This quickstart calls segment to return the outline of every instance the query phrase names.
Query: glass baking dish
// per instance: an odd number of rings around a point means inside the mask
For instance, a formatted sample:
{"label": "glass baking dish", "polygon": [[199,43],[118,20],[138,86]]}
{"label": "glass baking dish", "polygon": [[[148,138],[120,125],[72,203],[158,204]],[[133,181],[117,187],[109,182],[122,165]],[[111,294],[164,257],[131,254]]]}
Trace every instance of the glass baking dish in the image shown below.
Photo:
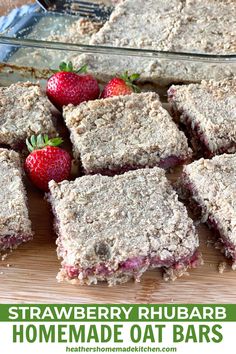
{"label": "glass baking dish", "polygon": [[[144,85],[166,86],[172,83],[198,82],[204,79],[221,79],[234,76],[236,72],[236,54],[222,55],[161,51],[146,49],[124,48],[88,44],[90,38],[87,34],[79,36],[72,44],[70,38],[60,35],[80,20],[87,25],[86,20],[73,16],[58,15],[45,13],[36,3],[30,1],[8,0],[6,5],[0,5],[0,53],[0,62],[13,66],[33,68],[39,76],[44,76],[57,69],[61,61],[72,61],[75,67],[79,67],[87,63],[90,71],[95,75],[101,83],[105,83],[113,76],[127,71],[140,73],[140,83]],[[114,0],[103,0],[109,2],[109,6]],[[93,2],[102,2],[102,0],[95,0]]]}

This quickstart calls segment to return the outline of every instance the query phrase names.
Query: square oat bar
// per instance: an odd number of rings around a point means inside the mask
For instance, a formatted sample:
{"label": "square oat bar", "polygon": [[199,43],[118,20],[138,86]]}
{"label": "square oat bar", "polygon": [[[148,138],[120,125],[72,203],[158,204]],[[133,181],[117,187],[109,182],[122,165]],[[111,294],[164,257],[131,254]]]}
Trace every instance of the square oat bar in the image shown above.
{"label": "square oat bar", "polygon": [[0,187],[1,191],[0,196],[0,253],[10,249],[14,249],[19,245],[32,239],[31,223],[28,214],[26,192],[22,180],[22,173],[20,159],[18,153],[5,149],[0,149]]}
{"label": "square oat bar", "polygon": [[131,169],[159,166],[164,168],[168,168],[182,163],[191,157],[191,151],[188,147],[187,140],[184,134],[180,132],[168,113],[161,105],[158,94],[150,93],[135,94],[91,101],[82,104],[77,107],[71,105],[64,108],[64,117],[67,125],[71,133],[71,140],[73,144],[74,155],[76,159],[80,159],[84,170],[86,174],[100,173],[110,175],[117,173],[121,173]]}
{"label": "square oat bar", "polygon": [[198,151],[206,157],[211,157],[218,154],[227,153],[234,153],[236,150],[236,78],[219,81],[221,82],[209,81],[204,81],[200,84],[194,84],[178,86],[171,86],[168,93],[170,103],[174,114],[184,126],[187,134],[190,138],[193,146],[196,152]]}
{"label": "square oat bar", "polygon": [[56,133],[53,123],[51,109],[52,106],[46,96],[42,91],[39,85],[28,82],[23,83],[19,82],[20,83],[13,84],[8,87],[0,87],[0,145],[9,147],[20,150],[24,147],[25,139],[31,135],[46,134],[52,135]]}
{"label": "square oat bar", "polygon": [[209,227],[213,229],[221,242],[226,256],[232,258],[233,262],[233,266],[236,270],[236,154],[229,155],[226,154],[214,157],[213,160],[201,159],[189,165],[185,166],[182,181],[183,189],[188,191],[192,207],[195,211],[200,212],[203,222],[206,222]]}
{"label": "square oat bar", "polygon": [[198,238],[192,220],[188,217],[186,207],[179,201],[176,193],[165,176],[164,170],[157,168],[151,169],[142,169],[111,177],[99,175],[84,176],[73,181],[64,181],[58,184],[52,180],[49,185],[50,191],[49,197],[55,217],[55,224],[58,235],[58,255],[62,260],[62,267],[58,276],[58,280],[67,280],[81,285],[107,281],[110,286],[128,281],[133,278],[138,281],[143,273],[150,267],[163,267],[167,269],[167,274],[172,277],[181,275],[189,268],[197,266],[200,262],[200,258],[197,252],[198,244]]}

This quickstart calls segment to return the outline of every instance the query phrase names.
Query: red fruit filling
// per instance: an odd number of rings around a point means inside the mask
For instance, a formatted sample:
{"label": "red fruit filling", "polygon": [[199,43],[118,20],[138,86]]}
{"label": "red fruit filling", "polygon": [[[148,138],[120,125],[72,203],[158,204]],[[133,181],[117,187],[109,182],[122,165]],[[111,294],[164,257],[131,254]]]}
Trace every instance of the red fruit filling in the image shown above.
{"label": "red fruit filling", "polygon": [[143,268],[147,268],[150,266],[153,268],[162,267],[171,268],[175,270],[181,269],[185,267],[192,268],[196,268],[200,263],[200,258],[197,250],[193,255],[183,258],[175,262],[173,259],[163,261],[156,257],[144,257],[142,256],[138,257],[130,258],[123,262],[121,262],[116,270],[110,269],[104,264],[100,264],[97,266],[92,268],[82,269],[81,268],[68,265],[64,265],[64,269],[66,270],[68,278],[71,279],[77,279],[82,272],[83,277],[98,275],[106,277],[120,271],[124,273],[132,273],[137,274],[141,272]]}
{"label": "red fruit filling", "polygon": [[5,236],[0,238],[0,252],[10,249],[14,249],[15,248],[19,245],[32,239],[32,236],[30,235],[7,235]]}

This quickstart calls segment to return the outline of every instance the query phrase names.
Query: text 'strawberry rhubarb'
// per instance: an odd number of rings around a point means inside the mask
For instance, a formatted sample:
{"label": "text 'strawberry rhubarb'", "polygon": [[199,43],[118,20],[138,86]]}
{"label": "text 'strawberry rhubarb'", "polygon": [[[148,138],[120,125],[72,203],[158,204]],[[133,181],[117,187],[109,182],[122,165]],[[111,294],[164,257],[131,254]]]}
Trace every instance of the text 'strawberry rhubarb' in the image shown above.
{"label": "text 'strawberry rhubarb'", "polygon": [[52,180],[59,182],[70,178],[71,170],[71,157],[69,153],[62,148],[58,147],[63,141],[60,137],[49,139],[47,135],[39,135],[38,137],[32,136],[30,140],[27,140],[27,145],[30,152],[28,156],[25,161],[25,170],[32,183],[40,189],[44,191],[48,191],[48,183]]}
{"label": "text 'strawberry rhubarb'", "polygon": [[198,252],[198,237],[192,221],[188,216],[185,206],[178,200],[178,196],[165,176],[164,170],[159,168],[147,169],[149,168],[129,172],[113,177],[98,175],[84,176],[73,181],[65,181],[58,184],[52,180],[49,184],[50,192],[48,196],[55,218],[55,227],[57,234],[58,255],[62,260],[62,267],[58,275],[58,280],[65,280],[82,285],[95,284],[99,281],[106,281],[110,286],[126,282],[131,279],[138,281],[143,273],[149,268],[164,268],[168,277],[173,279],[177,276],[181,276],[189,268],[195,267],[201,263],[201,258]]}
{"label": "text 'strawberry rhubarb'", "polygon": [[18,153],[14,151],[5,149],[0,149],[0,186],[1,190],[0,197],[0,253],[16,248],[19,245],[32,239],[33,234],[31,228],[31,224],[28,213],[26,192],[22,180],[23,170],[22,172],[20,157]]}
{"label": "text 'strawberry rhubarb'", "polygon": [[201,219],[212,229],[222,244],[225,255],[233,260],[233,268],[236,269],[236,184],[236,154],[224,154],[220,156],[217,156],[210,160],[205,159],[201,159],[189,165],[185,166],[181,182],[184,192],[188,191],[187,196],[191,206],[196,213],[201,215]]}
{"label": "text 'strawberry rhubarb'", "polygon": [[67,125],[71,133],[71,138],[75,159],[81,160],[82,166],[86,174],[92,174],[99,173],[108,175],[112,175],[139,168],[159,166],[165,168],[169,168],[183,163],[191,157],[191,150],[188,146],[187,139],[183,133],[179,131],[176,125],[168,113],[161,105],[158,94],[151,92],[146,93],[133,93],[129,95],[111,97],[106,99],[97,100],[84,103],[77,107],[70,105],[64,108],[63,114]]}
{"label": "text 'strawberry rhubarb'", "polygon": [[60,71],[56,73],[50,77],[47,83],[47,90],[46,88],[47,95],[51,102],[60,110],[65,106],[69,104],[78,105],[82,102],[96,99],[99,97],[100,91],[98,83],[96,79],[91,75],[87,74],[87,66],[85,65],[75,71],[71,62],[67,64],[63,62],[60,65]]}

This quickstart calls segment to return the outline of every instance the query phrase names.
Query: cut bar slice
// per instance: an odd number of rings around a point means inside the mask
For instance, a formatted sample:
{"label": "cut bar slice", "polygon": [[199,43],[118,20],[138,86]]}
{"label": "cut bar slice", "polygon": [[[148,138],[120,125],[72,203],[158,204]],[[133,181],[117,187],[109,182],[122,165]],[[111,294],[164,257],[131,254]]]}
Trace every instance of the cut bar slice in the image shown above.
{"label": "cut bar slice", "polygon": [[135,94],[124,96],[120,96],[83,103],[77,107],[71,106],[67,106],[64,110],[64,117],[67,125],[71,132],[71,137],[75,158],[81,160],[83,168],[86,174],[91,174],[98,173],[111,175],[133,169],[158,166],[168,168],[183,163],[191,157],[191,151],[188,147],[187,140],[183,133],[179,131],[177,127],[166,110],[162,107],[157,94],[150,92],[149,93]]}
{"label": "cut bar slice", "polygon": [[38,84],[34,84],[29,82],[24,83],[21,82],[13,84],[8,87],[0,87],[0,145],[9,147],[21,150],[24,146],[26,138],[34,134],[36,135],[45,133],[52,135],[56,133],[53,123],[51,110],[52,106]]}
{"label": "cut bar slice", "polygon": [[177,195],[166,178],[163,170],[159,168],[147,169],[128,172],[114,177],[98,175],[84,176],[71,182],[65,181],[58,184],[52,180],[49,185],[50,191],[49,197],[56,220],[55,224],[58,235],[58,255],[62,260],[62,267],[58,276],[58,280],[67,280],[73,283],[86,284],[90,285],[99,281],[107,281],[110,286],[127,281],[133,278],[138,281],[142,274],[149,267],[163,267],[171,271],[171,276],[180,276],[189,268],[197,266],[200,262],[200,258],[197,252],[198,244],[198,238],[192,220],[188,217],[186,209],[182,203],[178,201]]}
{"label": "cut bar slice", "polygon": [[22,243],[28,241],[32,238],[31,223],[28,216],[28,211],[27,207],[26,194],[22,180],[22,172],[18,153],[5,149],[0,149],[0,186],[1,190],[0,197],[0,253],[1,253],[9,249],[15,248]]}
{"label": "cut bar slice", "polygon": [[187,166],[185,166],[182,181],[183,189],[188,191],[192,208],[201,213],[202,221],[207,223],[209,227],[213,229],[221,242],[223,244],[225,255],[233,259],[233,267],[236,268],[236,154],[229,155],[225,154],[223,155],[214,157],[212,160],[201,159]]}
{"label": "cut bar slice", "polygon": [[200,84],[194,84],[179,86],[171,86],[168,93],[170,103],[174,114],[184,126],[189,136],[196,151],[198,151],[206,157],[211,157],[218,154],[227,153],[234,153],[236,149],[236,78],[220,81],[218,82],[210,81],[206,82],[204,81]]}

